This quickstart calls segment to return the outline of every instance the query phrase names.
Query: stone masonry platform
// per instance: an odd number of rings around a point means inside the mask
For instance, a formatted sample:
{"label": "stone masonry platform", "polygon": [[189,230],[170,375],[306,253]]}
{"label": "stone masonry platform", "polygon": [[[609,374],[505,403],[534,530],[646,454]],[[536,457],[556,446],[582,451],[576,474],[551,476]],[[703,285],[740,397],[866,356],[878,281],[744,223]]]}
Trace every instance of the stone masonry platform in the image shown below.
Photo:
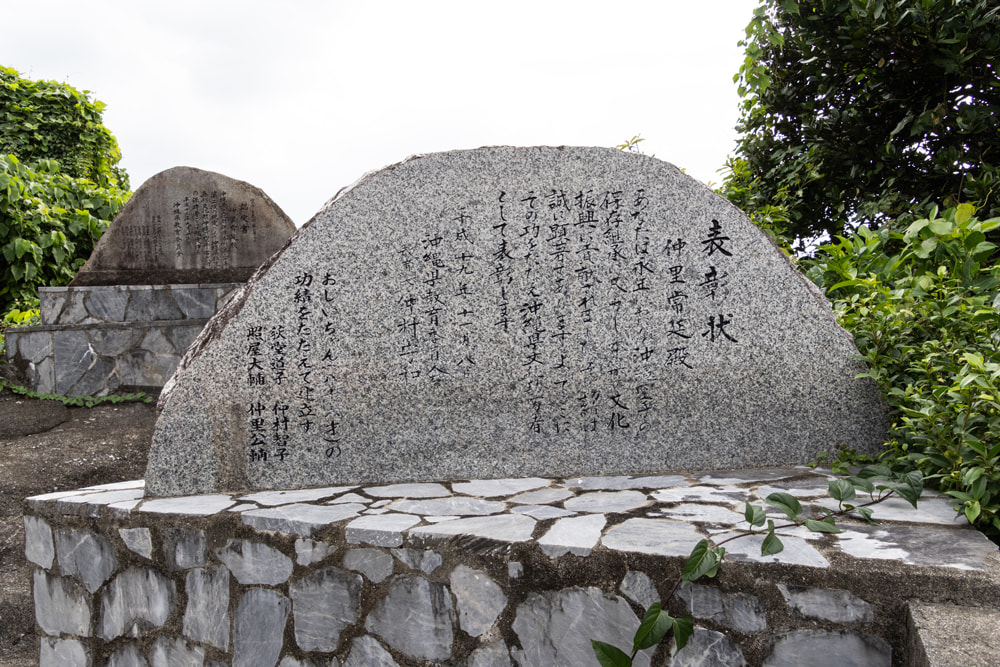
{"label": "stone masonry platform", "polygon": [[[793,494],[809,509],[834,506],[827,494],[828,470],[791,468],[636,477],[536,478],[336,487],[146,499],[143,480],[30,497],[25,506],[26,558],[35,565],[33,587],[42,665],[433,665],[597,665],[588,641],[595,638],[628,649],[644,608],[669,594],[692,547],[705,536],[719,541],[741,527],[745,502],[760,503],[775,490]],[[998,664],[992,623],[962,625],[982,630],[949,651],[940,648],[940,632],[921,641],[922,628],[940,627],[951,611],[981,619],[995,619],[1000,598],[1000,562],[996,546],[958,517],[947,499],[926,491],[918,509],[897,498],[874,507],[877,526],[840,518],[841,534],[820,534],[798,529],[779,531],[785,550],[762,558],[759,535],[730,542],[719,576],[682,588],[667,606],[674,616],[690,611],[697,627],[688,647],[674,657],[665,647],[639,654],[636,665],[960,664],[964,666]],[[784,516],[768,508],[778,526]]]}

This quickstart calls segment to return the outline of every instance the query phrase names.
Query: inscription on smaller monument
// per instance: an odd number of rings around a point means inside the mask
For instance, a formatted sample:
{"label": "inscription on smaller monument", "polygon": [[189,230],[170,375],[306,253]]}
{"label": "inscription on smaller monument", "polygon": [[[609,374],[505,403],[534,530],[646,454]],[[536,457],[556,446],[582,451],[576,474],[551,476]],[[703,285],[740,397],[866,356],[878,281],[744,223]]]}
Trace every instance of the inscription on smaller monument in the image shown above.
{"label": "inscription on smaller monument", "polygon": [[90,258],[73,281],[74,285],[209,283],[214,282],[243,282],[274,252],[281,248],[295,230],[294,224],[262,191],[248,184],[219,174],[186,167],[177,167],[155,175],[139,188],[99,242]]}
{"label": "inscription on smaller monument", "polygon": [[827,302],[743,214],[704,186],[657,159],[598,148],[492,148],[421,156],[378,172],[336,197],[207,329],[164,392],[147,475],[147,487],[153,495],[351,483],[537,476],[559,477],[799,464],[840,443],[870,452],[885,438],[885,407],[872,383],[854,378],[863,369],[849,335],[838,327]]}

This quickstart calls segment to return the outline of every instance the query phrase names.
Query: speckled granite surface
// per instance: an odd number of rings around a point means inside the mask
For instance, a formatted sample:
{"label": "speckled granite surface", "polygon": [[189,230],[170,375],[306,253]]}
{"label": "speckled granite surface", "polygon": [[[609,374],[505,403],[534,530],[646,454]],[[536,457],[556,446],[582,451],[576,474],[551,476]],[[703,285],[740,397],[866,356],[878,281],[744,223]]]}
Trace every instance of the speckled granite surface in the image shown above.
{"label": "speckled granite surface", "polygon": [[872,385],[854,377],[861,370],[851,338],[836,325],[828,304],[738,209],[664,161],[610,149],[500,147],[420,156],[374,173],[334,198],[209,326],[165,391],[147,475],[152,495],[439,479],[644,473],[798,464],[839,443],[867,452],[885,438],[884,407]]}

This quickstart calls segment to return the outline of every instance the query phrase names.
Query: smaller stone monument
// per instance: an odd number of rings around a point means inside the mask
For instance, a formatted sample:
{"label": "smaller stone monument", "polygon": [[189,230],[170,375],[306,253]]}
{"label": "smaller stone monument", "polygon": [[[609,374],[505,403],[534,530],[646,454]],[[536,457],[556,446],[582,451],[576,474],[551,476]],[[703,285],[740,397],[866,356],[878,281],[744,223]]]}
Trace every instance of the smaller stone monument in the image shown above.
{"label": "smaller stone monument", "polygon": [[159,389],[172,374],[184,352],[212,316],[270,255],[282,247],[295,230],[294,224],[266,194],[250,184],[212,172],[178,166],[155,175],[141,186],[103,235],[87,262],[68,287],[39,288],[41,326],[10,329],[6,336],[7,357],[25,370],[32,390],[71,395],[103,395],[119,389]]}
{"label": "smaller stone monument", "polygon": [[140,187],[99,241],[89,259],[69,285],[74,287],[100,285],[154,285],[245,282],[262,263],[284,244],[295,230],[294,224],[264,192],[250,184],[216,173],[188,167],[175,167],[153,176]]}

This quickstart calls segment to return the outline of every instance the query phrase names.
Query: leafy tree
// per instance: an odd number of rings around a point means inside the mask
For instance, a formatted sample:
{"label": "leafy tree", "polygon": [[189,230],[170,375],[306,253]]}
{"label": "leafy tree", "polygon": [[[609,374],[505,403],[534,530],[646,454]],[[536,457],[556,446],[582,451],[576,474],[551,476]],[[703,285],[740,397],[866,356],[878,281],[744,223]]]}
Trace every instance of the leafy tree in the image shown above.
{"label": "leafy tree", "polygon": [[738,131],[742,134],[721,190],[735,203],[771,227],[801,241],[828,233],[832,238],[863,224],[873,228],[908,212],[928,210],[930,201],[949,207],[974,202],[982,218],[1000,216],[1000,78],[996,69],[1000,55],[1000,5],[993,0],[762,0],[745,32],[746,59],[737,76],[743,101]]}
{"label": "leafy tree", "polygon": [[37,301],[36,288],[40,285],[65,285],[88,258],[94,245],[130,196],[127,174],[118,164],[121,156],[116,139],[102,123],[104,104],[64,83],[25,80],[14,70],[0,66],[0,252],[5,260],[0,271],[0,315],[16,308],[28,308]]}

